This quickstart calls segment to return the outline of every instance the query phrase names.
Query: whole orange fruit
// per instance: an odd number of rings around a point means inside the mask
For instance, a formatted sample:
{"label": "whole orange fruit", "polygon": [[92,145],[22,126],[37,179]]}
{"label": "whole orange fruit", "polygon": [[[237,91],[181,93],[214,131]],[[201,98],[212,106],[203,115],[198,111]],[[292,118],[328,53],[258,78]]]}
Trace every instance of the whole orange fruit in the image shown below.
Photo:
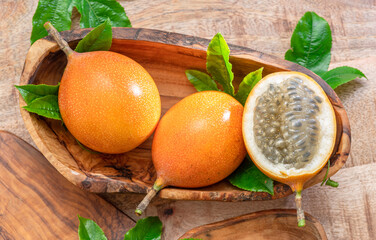
{"label": "whole orange fruit", "polygon": [[194,188],[207,186],[215,183],[225,178],[235,170],[245,157],[246,151],[242,135],[242,121],[243,107],[239,102],[229,95],[218,91],[206,91],[193,94],[185,98],[173,107],[164,115],[157,128],[153,139],[152,152],[153,163],[156,169],[159,178],[163,179],[164,185],[172,185],[177,187]]}
{"label": "whole orange fruit", "polygon": [[141,213],[147,205],[149,200],[162,188],[168,186],[172,186],[188,188],[195,188],[207,186],[220,181],[232,173],[240,164],[245,157],[246,151],[242,134],[242,123],[243,107],[239,102],[229,95],[225,93],[216,91],[205,91],[190,95],[179,102],[175,105],[163,116],[158,125],[154,135],[152,150],[153,163],[157,173],[157,179],[152,189],[141,203],[136,211],[137,215]]}
{"label": "whole orange fruit", "polygon": [[83,144],[92,149],[100,152],[113,154],[126,152],[135,148],[147,139],[153,132],[159,120],[161,112],[161,103],[158,90],[152,78],[142,66],[133,60],[123,55],[108,51],[80,53],[74,52],[68,55],[68,62],[60,84],[58,99],[60,112],[64,123],[75,138]]}

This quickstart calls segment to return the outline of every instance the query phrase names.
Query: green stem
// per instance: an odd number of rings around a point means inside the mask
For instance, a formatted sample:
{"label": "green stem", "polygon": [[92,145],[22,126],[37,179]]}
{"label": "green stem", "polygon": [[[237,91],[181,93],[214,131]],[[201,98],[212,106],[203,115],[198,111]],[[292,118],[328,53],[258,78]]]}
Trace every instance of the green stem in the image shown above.
{"label": "green stem", "polygon": [[159,185],[156,181],[153,186],[150,190],[145,197],[137,207],[135,211],[136,215],[140,216],[144,211],[150,203],[150,202],[163,187],[163,185]]}
{"label": "green stem", "polygon": [[337,188],[339,185],[339,183],[335,181],[334,181],[329,178],[326,182],[326,185]]}
{"label": "green stem", "polygon": [[301,191],[297,191],[296,194],[295,199],[297,211],[297,216],[298,226],[300,227],[304,227],[305,225],[305,219],[304,212],[302,208],[302,200]]}
{"label": "green stem", "polygon": [[67,56],[68,58],[74,52],[69,46],[67,42],[64,40],[56,29],[50,22],[46,22],[44,25],[45,30],[46,29],[50,36],[52,36],[57,43],[61,49]]}
{"label": "green stem", "polygon": [[328,165],[326,173],[324,178],[320,186],[324,186],[323,185],[326,181],[328,177],[329,170],[330,166],[330,159],[328,159]]}

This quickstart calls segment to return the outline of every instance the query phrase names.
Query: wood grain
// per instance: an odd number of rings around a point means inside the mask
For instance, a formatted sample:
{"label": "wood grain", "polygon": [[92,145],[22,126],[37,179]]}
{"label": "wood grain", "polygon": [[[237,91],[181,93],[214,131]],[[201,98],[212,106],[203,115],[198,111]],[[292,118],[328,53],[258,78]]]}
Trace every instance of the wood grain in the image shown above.
{"label": "wood grain", "polygon": [[[307,11],[314,11],[329,21],[333,34],[332,67],[346,65],[359,68],[366,74],[369,80],[356,80],[335,89],[344,105],[350,120],[353,141],[350,155],[343,169],[332,178],[340,182],[340,187],[336,189],[325,187],[315,186],[306,190],[303,195],[304,209],[319,219],[328,235],[328,239],[375,239],[376,194],[375,184],[376,138],[376,122],[371,120],[376,118],[376,73],[375,69],[376,55],[376,2],[371,0],[319,0],[315,1],[305,0],[262,0],[258,1],[234,0],[216,0],[212,1],[194,0],[190,1],[156,0],[152,1],[140,0],[120,0],[134,26],[176,32],[210,39],[216,32],[221,32],[229,43],[248,47],[283,58],[284,52],[289,48],[291,34],[299,18]],[[6,129],[18,135],[30,143],[34,144],[23,123],[18,106],[18,95],[12,85],[18,84],[29,45],[32,16],[37,6],[37,0],[28,1],[18,0],[2,0],[0,4],[0,104],[0,129]],[[234,203],[186,201],[171,202],[167,201],[156,201],[147,211],[148,215],[160,214],[165,226],[164,239],[174,240],[193,227],[260,210],[278,208],[294,208],[294,202],[292,196],[272,201]],[[118,194],[101,195],[132,216],[137,203],[142,198],[141,194]]]}
{"label": "wood grain", "polygon": [[0,238],[5,239],[72,239],[77,239],[77,231],[79,223],[77,215],[92,219],[100,225],[109,239],[122,239],[125,233],[134,226],[134,222],[110,204],[93,194],[81,190],[70,183],[51,166],[41,153],[25,142],[14,135],[0,130],[0,191],[1,195],[0,202]]}
{"label": "wood grain", "polygon": [[206,240],[226,240],[230,239],[245,240],[253,240],[251,239],[265,240],[327,240],[325,232],[319,221],[310,215],[306,213],[306,225],[304,228],[296,226],[296,211],[290,210],[275,209],[273,210],[261,211],[236,217],[222,221],[198,227],[191,230],[184,234],[180,239],[191,238]]}
{"label": "wood grain", "polygon": [[[322,187],[317,185],[303,191],[303,210],[318,219],[323,226],[329,239],[338,240],[356,239],[373,240],[376,236],[376,186],[374,183],[374,174],[376,170],[376,164],[369,164],[365,165],[342,169],[332,178],[340,183],[339,188],[333,188],[326,186]],[[178,201],[166,203],[156,203],[146,211],[147,215],[154,215],[158,214],[165,225],[165,230],[164,235],[165,239],[176,239],[191,229],[202,225],[219,221],[245,214],[263,210],[284,208],[285,209],[295,209],[294,195],[291,195],[286,198],[279,199],[271,201],[258,201],[233,203],[219,202],[191,201]],[[131,217],[132,210],[130,209],[126,211]],[[117,206],[122,206],[121,202],[116,202]],[[116,200],[116,198],[111,198],[111,200]]]}

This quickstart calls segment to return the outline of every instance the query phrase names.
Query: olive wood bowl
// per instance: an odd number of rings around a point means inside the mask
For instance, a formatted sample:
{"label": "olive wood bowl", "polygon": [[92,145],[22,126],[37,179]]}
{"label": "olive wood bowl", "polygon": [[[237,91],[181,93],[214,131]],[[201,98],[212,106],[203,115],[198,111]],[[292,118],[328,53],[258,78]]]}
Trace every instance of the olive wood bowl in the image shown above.
{"label": "olive wood bowl", "polygon": [[[152,136],[137,148],[127,153],[114,155],[104,154],[94,154],[82,149],[61,122],[40,117],[21,108],[21,113],[27,128],[33,140],[43,154],[58,171],[70,181],[81,188],[91,192],[100,193],[128,192],[145,194],[156,178],[156,174],[151,160],[151,150]],[[185,76],[185,69],[195,69],[205,71],[206,55],[206,49],[210,40],[186,35],[149,29],[133,28],[113,28],[113,41],[111,50],[125,55],[135,60],[143,66],[155,80],[161,96],[163,114],[172,106],[186,96],[197,92]],[[264,66],[264,75],[279,71],[298,71],[306,74],[316,80],[321,86],[329,97],[336,113],[338,130],[335,150],[332,155],[330,161],[331,166],[329,176],[335,174],[344,164],[348,156],[350,148],[350,128],[348,119],[343,106],[335,92],[317,75],[303,67],[291,62],[244,47],[234,45],[230,45],[231,53],[230,59],[235,76],[234,83],[236,88],[245,75],[259,68]],[[67,62],[65,54],[60,50],[52,38],[47,37],[34,43],[29,50],[25,62],[20,84],[57,84],[60,80]],[[267,193],[245,191],[232,186],[226,179],[218,183],[208,187],[196,189],[187,189],[172,187],[165,188],[160,192],[159,197],[168,199],[197,200],[240,201],[253,200],[268,200],[284,197],[292,193],[288,186],[280,183],[275,183],[273,196]],[[60,33],[73,49],[80,41],[91,29],[81,29],[72,31],[67,31]],[[304,187],[309,187],[322,181],[325,175],[326,167],[321,172],[308,182]],[[20,107],[25,106],[25,102],[20,96]]]}
{"label": "olive wood bowl", "polygon": [[178,239],[182,239],[222,240],[232,239],[241,240],[251,240],[255,239],[260,240],[302,240],[327,240],[327,237],[323,227],[320,222],[309,214],[305,212],[306,226],[304,227],[298,227],[296,223],[296,210],[290,209],[277,209],[271,210],[261,211],[240,216],[218,222],[197,227],[189,231]]}

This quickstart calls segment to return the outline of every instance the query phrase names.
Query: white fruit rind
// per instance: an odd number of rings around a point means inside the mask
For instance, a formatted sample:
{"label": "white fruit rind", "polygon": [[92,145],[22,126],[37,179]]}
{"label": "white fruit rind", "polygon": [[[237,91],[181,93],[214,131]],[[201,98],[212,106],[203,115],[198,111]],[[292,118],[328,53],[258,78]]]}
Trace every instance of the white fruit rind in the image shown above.
{"label": "white fruit rind", "polygon": [[[243,122],[243,135],[247,149],[253,161],[256,162],[259,167],[264,169],[267,172],[271,172],[275,175],[283,177],[284,176],[289,176],[300,175],[304,173],[314,172],[325,164],[332,152],[334,147],[336,135],[336,120],[334,111],[330,101],[321,86],[312,79],[307,76],[300,73],[290,72],[281,72],[268,75],[255,86],[251,92],[244,107]],[[305,167],[300,169],[288,168],[283,164],[275,164],[268,160],[263,154],[261,150],[256,144],[254,134],[254,116],[257,98],[268,90],[270,84],[278,85],[284,82],[291,77],[297,77],[303,80],[303,83],[309,88],[314,91],[316,95],[323,98],[320,108],[320,112],[317,116],[320,126],[320,133],[318,138],[319,144],[317,150],[312,159]]]}

